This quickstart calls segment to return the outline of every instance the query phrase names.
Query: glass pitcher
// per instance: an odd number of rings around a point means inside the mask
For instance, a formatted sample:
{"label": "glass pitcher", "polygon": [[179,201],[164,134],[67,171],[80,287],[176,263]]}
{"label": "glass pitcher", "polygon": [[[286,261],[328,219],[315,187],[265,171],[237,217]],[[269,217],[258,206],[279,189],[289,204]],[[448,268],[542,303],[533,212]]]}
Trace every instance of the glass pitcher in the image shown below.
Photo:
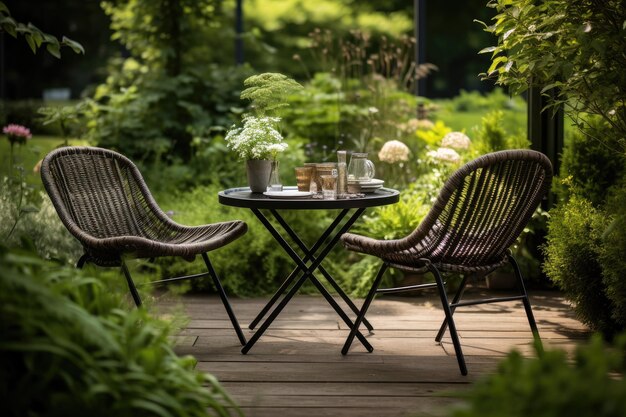
{"label": "glass pitcher", "polygon": [[351,156],[350,162],[348,166],[348,182],[369,182],[373,178],[375,174],[375,170],[374,165],[371,161],[367,159],[368,153],[360,153],[354,152]]}

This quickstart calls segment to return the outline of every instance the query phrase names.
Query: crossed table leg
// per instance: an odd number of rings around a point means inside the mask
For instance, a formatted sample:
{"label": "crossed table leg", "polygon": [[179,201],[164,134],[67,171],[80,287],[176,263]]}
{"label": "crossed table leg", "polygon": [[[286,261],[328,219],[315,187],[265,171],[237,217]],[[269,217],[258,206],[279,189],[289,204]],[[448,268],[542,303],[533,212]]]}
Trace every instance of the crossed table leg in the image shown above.
{"label": "crossed table leg", "polygon": [[[321,264],[324,259],[337,243],[342,234],[346,233],[363,212],[364,208],[357,209],[343,226],[332,237],[330,241],[321,251],[318,256],[314,256],[320,248],[341,222],[348,213],[350,209],[343,209],[337,217],[310,249],[302,241],[275,209],[271,209],[270,212],[287,233],[296,243],[304,253],[304,258],[300,257],[262,213],[259,209],[251,208],[252,211],[285,251],[296,263],[296,267],[283,283],[260,313],[252,322],[249,327],[253,329],[272,307],[289,286],[293,283],[300,272],[301,274],[299,278],[242,349],[242,353],[246,354],[263,334],[308,278],[311,281],[346,324],[351,328],[354,324],[314,274],[315,269],[319,270],[352,311],[358,314],[359,310]],[[372,352],[373,348],[361,333],[357,331],[356,336],[368,351]],[[374,328],[365,319],[363,323],[370,331]],[[307,267],[309,260],[311,264]]]}

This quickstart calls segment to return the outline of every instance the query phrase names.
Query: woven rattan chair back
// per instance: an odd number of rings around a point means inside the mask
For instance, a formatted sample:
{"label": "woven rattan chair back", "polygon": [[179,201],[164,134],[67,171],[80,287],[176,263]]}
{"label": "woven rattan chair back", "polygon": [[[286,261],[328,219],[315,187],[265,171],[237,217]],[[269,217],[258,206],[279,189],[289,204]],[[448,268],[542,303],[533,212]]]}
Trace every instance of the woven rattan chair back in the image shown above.
{"label": "woven rattan chair back", "polygon": [[170,232],[165,216],[154,201],[137,167],[127,158],[117,153],[103,149],[80,147],[65,147],[52,152],[43,160],[41,172],[44,185],[55,207],[66,227],[81,241],[83,232],[97,238],[119,237],[127,235],[144,237],[162,241]]}
{"label": "woven rattan chair back", "polygon": [[413,233],[405,239],[416,244],[416,253],[434,263],[454,270],[456,266],[463,268],[478,268],[506,261],[505,252],[514,242],[521,233],[550,186],[552,171],[550,161],[542,153],[526,150],[511,150],[488,154],[467,164],[454,173],[445,184],[429,214]]}

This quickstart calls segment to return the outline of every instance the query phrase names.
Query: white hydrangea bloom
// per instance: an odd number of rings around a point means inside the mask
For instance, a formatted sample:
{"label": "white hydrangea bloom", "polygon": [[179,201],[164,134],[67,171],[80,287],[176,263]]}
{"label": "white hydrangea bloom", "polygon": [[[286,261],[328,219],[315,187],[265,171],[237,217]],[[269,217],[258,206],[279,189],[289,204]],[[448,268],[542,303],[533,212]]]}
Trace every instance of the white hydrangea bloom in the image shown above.
{"label": "white hydrangea bloom", "polygon": [[462,150],[468,149],[471,144],[471,140],[468,136],[461,132],[450,132],[444,136],[441,143],[442,147],[457,149],[464,149]]}
{"label": "white hydrangea bloom", "polygon": [[455,164],[460,162],[461,159],[459,154],[453,149],[444,147],[440,147],[435,151],[430,151],[426,154],[430,157],[442,162]]}
{"label": "white hydrangea bloom", "polygon": [[271,157],[275,157],[277,153],[282,152],[289,146],[283,142],[283,138],[281,134],[275,127],[281,119],[277,117],[259,117],[247,115],[243,119],[243,127],[238,128],[234,126],[230,129],[225,138],[227,144],[230,149],[239,154],[239,157],[244,160],[257,159],[267,159]]}
{"label": "white hydrangea bloom", "polygon": [[405,144],[400,141],[396,140],[392,140],[385,143],[381,149],[378,154],[379,160],[385,162],[392,163],[404,161],[408,161],[410,150]]}

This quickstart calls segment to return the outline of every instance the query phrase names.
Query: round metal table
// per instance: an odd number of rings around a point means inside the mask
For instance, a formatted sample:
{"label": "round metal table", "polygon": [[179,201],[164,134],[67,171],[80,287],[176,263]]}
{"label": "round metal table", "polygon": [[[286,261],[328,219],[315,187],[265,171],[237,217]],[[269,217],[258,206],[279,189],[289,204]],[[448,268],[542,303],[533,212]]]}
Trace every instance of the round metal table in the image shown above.
{"label": "round metal table", "polygon": [[[347,232],[357,219],[362,215],[366,208],[394,204],[399,201],[399,191],[387,188],[383,188],[358,198],[327,200],[315,198],[271,198],[261,193],[252,193],[248,187],[227,189],[218,193],[219,202],[224,205],[250,209],[284,250],[296,262],[296,267],[281,285],[263,309],[248,327],[253,330],[290,286],[289,290],[242,349],[242,353],[247,353],[280,313],[308,278],[351,329],[353,322],[335,300],[315,275],[316,270],[320,272],[337,293],[354,313],[358,314],[359,310],[323,266],[322,262],[339,240],[342,235]],[[279,210],[340,210],[333,221],[320,236],[313,246],[309,247],[305,244],[279,213]],[[261,210],[268,210],[274,218],[302,251],[303,256],[299,255],[271,223]],[[361,333],[357,331],[356,336],[370,353],[373,348]],[[363,323],[370,331],[374,328],[364,319]],[[347,221],[342,224],[343,219],[352,211]],[[294,190],[296,187],[285,187],[286,190]]]}

